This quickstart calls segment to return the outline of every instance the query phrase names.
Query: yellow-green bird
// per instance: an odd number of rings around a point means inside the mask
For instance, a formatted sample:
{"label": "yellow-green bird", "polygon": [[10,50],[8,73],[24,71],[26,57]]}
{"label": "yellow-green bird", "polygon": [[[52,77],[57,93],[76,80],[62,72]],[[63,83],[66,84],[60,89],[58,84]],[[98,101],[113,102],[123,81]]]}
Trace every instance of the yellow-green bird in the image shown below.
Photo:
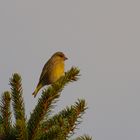
{"label": "yellow-green bird", "polygon": [[35,98],[38,92],[43,86],[51,84],[58,80],[63,74],[64,76],[64,70],[65,64],[64,66],[64,61],[68,59],[64,54],[63,52],[57,52],[52,55],[52,56],[47,62],[44,66],[40,77],[39,80],[39,81],[35,90],[32,94],[32,96],[33,94]]}

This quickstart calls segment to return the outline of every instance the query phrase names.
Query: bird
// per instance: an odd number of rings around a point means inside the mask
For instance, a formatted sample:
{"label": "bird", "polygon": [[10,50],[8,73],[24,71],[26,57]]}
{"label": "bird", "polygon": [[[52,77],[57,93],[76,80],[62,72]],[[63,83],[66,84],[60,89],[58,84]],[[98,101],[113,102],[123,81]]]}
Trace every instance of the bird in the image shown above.
{"label": "bird", "polygon": [[65,70],[64,72],[65,66],[64,61],[68,59],[63,52],[58,52],[54,53],[51,57],[46,63],[43,68],[40,76],[39,81],[33,93],[32,94],[35,98],[37,94],[41,88],[47,85],[53,84],[55,82],[62,76],[65,74]]}

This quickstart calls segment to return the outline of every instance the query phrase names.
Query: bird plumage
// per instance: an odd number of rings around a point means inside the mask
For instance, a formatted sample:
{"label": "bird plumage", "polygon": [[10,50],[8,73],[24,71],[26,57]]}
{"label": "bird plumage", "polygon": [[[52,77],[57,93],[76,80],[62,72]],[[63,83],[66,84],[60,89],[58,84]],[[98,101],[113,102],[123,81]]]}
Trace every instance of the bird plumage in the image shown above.
{"label": "bird plumage", "polygon": [[51,84],[58,80],[63,74],[64,76],[64,61],[67,59],[65,55],[63,54],[65,53],[60,52],[56,52],[56,53],[52,55],[52,56],[47,62],[44,66],[41,73],[38,84],[35,90],[32,95],[34,95],[35,98],[38,92],[43,86]]}

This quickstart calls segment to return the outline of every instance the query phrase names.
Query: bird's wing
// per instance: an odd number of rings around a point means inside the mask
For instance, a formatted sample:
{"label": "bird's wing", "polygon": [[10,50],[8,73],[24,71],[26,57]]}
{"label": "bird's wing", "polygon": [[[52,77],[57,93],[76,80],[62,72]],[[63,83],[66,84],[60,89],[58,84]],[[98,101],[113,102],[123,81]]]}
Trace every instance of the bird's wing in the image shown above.
{"label": "bird's wing", "polygon": [[51,60],[49,59],[44,66],[42,70],[42,73],[41,73],[39,81],[40,81],[45,77],[43,76],[47,77],[49,73],[51,65],[52,65],[51,62]]}

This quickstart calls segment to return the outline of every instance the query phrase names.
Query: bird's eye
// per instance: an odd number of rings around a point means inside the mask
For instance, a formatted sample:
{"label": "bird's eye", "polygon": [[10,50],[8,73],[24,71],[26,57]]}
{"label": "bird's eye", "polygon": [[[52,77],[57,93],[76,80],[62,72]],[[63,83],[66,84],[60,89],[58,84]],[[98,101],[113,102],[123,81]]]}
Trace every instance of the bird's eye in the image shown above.
{"label": "bird's eye", "polygon": [[58,56],[63,57],[65,57],[61,54]]}

